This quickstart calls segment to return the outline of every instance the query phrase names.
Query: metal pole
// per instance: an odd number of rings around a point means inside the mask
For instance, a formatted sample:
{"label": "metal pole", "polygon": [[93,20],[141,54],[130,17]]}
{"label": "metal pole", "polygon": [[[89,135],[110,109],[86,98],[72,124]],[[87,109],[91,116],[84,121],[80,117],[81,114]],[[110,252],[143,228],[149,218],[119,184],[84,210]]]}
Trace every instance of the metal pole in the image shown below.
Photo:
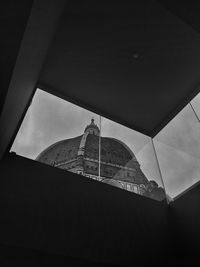
{"label": "metal pole", "polygon": [[194,109],[193,104],[192,106],[191,102],[189,102],[190,105],[194,113],[194,114],[196,117],[198,121],[199,123],[200,121],[200,120],[195,110]]}
{"label": "metal pole", "polygon": [[101,174],[101,169],[100,171],[101,165],[101,116],[99,116],[100,118],[100,125],[99,140],[99,173],[98,171],[99,180],[100,182]]}

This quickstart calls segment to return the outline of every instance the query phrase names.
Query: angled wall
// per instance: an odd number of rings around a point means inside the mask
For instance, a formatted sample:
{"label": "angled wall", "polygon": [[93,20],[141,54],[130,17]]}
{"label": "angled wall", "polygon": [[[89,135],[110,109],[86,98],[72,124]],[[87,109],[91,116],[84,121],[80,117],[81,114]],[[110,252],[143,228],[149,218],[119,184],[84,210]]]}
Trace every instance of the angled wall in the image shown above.
{"label": "angled wall", "polygon": [[68,256],[98,262],[117,264],[132,264],[138,262],[142,265],[153,261],[162,262],[165,253],[167,233],[167,207],[165,203],[156,201],[127,192],[123,190],[70,173],[11,154],[4,159],[0,164],[0,168],[3,175],[0,181],[0,194],[1,198],[0,205],[1,218],[0,237],[0,243],[2,244],[40,251],[44,253],[48,253]]}

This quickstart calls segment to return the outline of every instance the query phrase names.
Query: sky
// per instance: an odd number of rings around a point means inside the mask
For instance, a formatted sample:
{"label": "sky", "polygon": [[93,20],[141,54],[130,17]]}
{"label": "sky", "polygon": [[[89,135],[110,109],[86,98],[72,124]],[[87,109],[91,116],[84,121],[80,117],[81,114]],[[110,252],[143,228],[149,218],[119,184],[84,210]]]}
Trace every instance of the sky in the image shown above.
{"label": "sky", "polygon": [[[173,197],[177,195],[199,180],[200,172],[200,124],[190,105],[187,105],[153,140],[157,154],[156,158],[151,138],[103,117],[101,117],[101,133],[103,137],[112,137],[124,142],[133,152],[139,162],[144,173],[149,180],[155,180],[161,186],[163,186],[163,180],[167,194]],[[36,93],[16,137],[11,150],[18,154],[31,159],[35,159],[39,153],[54,143],[61,140],[75,137],[83,134],[85,127],[91,122],[92,117],[100,128],[100,116],[96,114],[41,90],[37,89]],[[199,94],[192,103],[194,109],[200,116],[200,108],[197,107],[200,102]],[[157,163],[157,158],[159,163],[160,170]],[[161,180],[160,169],[162,176]]]}
{"label": "sky", "polygon": [[[200,125],[199,120],[193,110],[197,108],[195,108],[189,104],[154,138],[155,146],[161,171],[167,193],[168,191],[173,198],[200,180]],[[200,100],[199,95],[198,98]]]}

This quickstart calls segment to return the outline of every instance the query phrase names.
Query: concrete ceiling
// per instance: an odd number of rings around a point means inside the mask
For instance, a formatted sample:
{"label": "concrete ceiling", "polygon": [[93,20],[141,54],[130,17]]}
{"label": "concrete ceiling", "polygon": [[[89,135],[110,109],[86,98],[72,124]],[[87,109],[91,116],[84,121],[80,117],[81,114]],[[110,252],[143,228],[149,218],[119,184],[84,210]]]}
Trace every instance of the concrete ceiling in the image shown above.
{"label": "concrete ceiling", "polygon": [[157,1],[148,0],[122,1],[69,1],[49,52],[39,80],[39,87],[52,91],[56,94],[90,109],[116,121],[149,135],[154,136],[199,90],[200,76],[200,34],[195,30],[165,8]]}

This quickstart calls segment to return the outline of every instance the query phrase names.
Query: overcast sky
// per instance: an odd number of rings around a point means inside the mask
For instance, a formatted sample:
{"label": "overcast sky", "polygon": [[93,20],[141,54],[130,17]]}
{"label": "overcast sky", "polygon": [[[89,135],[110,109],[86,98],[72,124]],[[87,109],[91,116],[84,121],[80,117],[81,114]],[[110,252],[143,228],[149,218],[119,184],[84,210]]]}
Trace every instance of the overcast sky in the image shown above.
{"label": "overcast sky", "polygon": [[[93,117],[97,125],[100,126],[100,116],[38,89],[29,108],[24,120],[21,126],[11,150],[20,155],[33,159],[37,157],[39,153],[52,144],[60,140],[71,138],[82,135],[86,126],[90,123]],[[169,195],[173,197],[180,193],[195,182],[199,180],[200,169],[199,165],[200,155],[200,125],[190,106],[187,106],[155,139],[154,143],[156,148],[163,178],[166,190]],[[162,187],[162,182],[152,144],[151,138],[121,125],[101,117],[101,128],[102,136],[107,137],[112,137],[121,140],[132,150],[140,164],[143,172],[149,180],[155,180]],[[195,110],[199,101],[195,101]],[[200,109],[197,111],[200,113]]]}
{"label": "overcast sky", "polygon": [[189,187],[195,183],[200,180],[200,124],[191,107],[189,103],[161,132],[154,138],[154,141],[162,174],[164,181],[166,190],[173,197],[185,190]]}

